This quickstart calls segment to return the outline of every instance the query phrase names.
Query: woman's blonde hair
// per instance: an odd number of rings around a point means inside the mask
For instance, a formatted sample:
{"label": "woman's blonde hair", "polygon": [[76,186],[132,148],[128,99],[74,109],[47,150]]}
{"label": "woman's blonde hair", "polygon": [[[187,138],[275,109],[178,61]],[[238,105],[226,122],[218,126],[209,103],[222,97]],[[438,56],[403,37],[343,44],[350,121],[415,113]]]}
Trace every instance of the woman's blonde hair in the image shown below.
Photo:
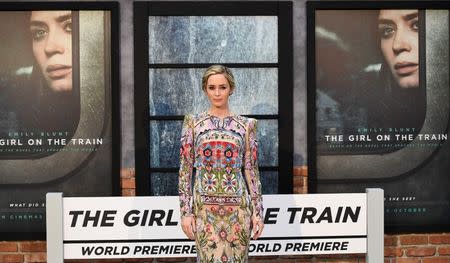
{"label": "woman's blonde hair", "polygon": [[235,80],[233,75],[231,71],[228,67],[221,65],[213,65],[208,68],[207,68],[202,77],[202,88],[205,92],[208,79],[210,76],[218,74],[223,74],[227,80],[229,84],[232,91],[234,90],[235,86]]}

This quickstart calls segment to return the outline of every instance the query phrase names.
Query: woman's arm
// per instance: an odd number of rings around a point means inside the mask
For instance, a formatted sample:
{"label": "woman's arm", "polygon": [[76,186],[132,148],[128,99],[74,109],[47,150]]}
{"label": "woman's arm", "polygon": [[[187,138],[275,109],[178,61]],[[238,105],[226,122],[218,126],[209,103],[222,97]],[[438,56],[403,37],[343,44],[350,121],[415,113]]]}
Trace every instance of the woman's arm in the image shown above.
{"label": "woman's arm", "polygon": [[191,115],[186,115],[183,123],[181,140],[180,157],[179,184],[179,188],[180,210],[181,217],[192,216],[192,190],[191,183],[193,170],[194,156],[194,144],[193,140],[194,136],[194,126],[193,119]]}
{"label": "woman's arm", "polygon": [[259,172],[258,168],[257,153],[258,149],[257,140],[257,119],[249,119],[249,122],[246,135],[245,167],[245,175],[251,198],[252,205],[251,205],[253,214],[252,218],[253,230],[254,234],[253,238],[257,239],[261,233],[263,226],[263,214],[262,193]]}
{"label": "woman's arm", "polygon": [[181,217],[181,226],[183,231],[189,239],[194,239],[195,225],[195,220],[192,213],[192,189],[191,185],[193,169],[194,158],[194,125],[192,115],[186,115],[183,123],[181,140],[180,157],[179,184],[180,213]]}

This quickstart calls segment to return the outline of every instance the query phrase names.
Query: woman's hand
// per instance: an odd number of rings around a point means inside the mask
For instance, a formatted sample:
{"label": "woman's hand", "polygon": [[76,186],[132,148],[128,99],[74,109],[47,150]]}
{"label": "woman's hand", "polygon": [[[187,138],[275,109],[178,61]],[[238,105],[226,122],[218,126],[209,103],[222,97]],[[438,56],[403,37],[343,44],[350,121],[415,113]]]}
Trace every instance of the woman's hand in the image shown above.
{"label": "woman's hand", "polygon": [[252,223],[253,239],[256,240],[258,239],[261,234],[264,227],[264,225],[263,221],[260,217],[256,217],[254,214],[252,217]]}
{"label": "woman's hand", "polygon": [[194,234],[196,231],[195,220],[194,216],[185,216],[181,218],[181,224],[183,232],[184,232],[189,239],[193,240],[195,239]]}

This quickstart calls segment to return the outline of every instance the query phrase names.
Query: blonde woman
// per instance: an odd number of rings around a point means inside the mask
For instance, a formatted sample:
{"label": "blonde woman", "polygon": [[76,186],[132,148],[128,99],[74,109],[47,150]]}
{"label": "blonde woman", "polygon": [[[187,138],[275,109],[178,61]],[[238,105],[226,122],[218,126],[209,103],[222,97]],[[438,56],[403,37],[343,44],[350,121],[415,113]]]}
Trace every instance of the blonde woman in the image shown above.
{"label": "blonde woman", "polygon": [[[180,205],[182,228],[187,237],[196,241],[197,255],[197,262],[226,262],[230,263],[247,262],[250,236],[253,230],[253,239],[258,239],[263,229],[263,209],[257,159],[256,120],[233,114],[229,107],[229,98],[235,90],[235,82],[232,72],[227,67],[220,65],[213,65],[206,70],[202,79],[202,88],[210,103],[208,111],[194,115],[186,115],[184,121],[181,140],[179,184]],[[195,175],[195,186],[191,187],[192,175]],[[241,172],[244,167],[244,173]]]}

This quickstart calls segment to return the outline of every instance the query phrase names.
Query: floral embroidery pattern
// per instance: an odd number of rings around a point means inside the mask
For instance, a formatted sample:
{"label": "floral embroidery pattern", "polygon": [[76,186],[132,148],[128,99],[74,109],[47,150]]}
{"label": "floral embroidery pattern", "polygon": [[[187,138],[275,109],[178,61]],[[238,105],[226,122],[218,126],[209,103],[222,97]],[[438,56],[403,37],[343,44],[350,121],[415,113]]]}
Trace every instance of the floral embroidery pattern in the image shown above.
{"label": "floral embroidery pattern", "polygon": [[212,192],[216,191],[217,181],[217,180],[214,174],[205,174],[204,176],[203,183],[205,186],[208,192]]}
{"label": "floral embroidery pattern", "polygon": [[208,159],[212,156],[212,152],[211,149],[205,149],[203,152],[204,156]]}
{"label": "floral embroidery pattern", "polygon": [[224,179],[223,177],[222,184],[223,189],[224,187],[225,192],[232,193],[236,192],[237,188],[237,181],[234,175],[226,175]]}
{"label": "floral embroidery pattern", "polygon": [[[262,216],[263,209],[257,159],[256,120],[234,115],[223,119],[204,113],[196,115],[187,115],[184,120],[181,139],[179,184],[180,206],[181,216],[194,216],[196,220],[196,232],[197,262],[218,263],[247,263],[250,234],[250,223],[252,215]],[[196,178],[194,187],[192,185],[192,178],[194,169]]]}

